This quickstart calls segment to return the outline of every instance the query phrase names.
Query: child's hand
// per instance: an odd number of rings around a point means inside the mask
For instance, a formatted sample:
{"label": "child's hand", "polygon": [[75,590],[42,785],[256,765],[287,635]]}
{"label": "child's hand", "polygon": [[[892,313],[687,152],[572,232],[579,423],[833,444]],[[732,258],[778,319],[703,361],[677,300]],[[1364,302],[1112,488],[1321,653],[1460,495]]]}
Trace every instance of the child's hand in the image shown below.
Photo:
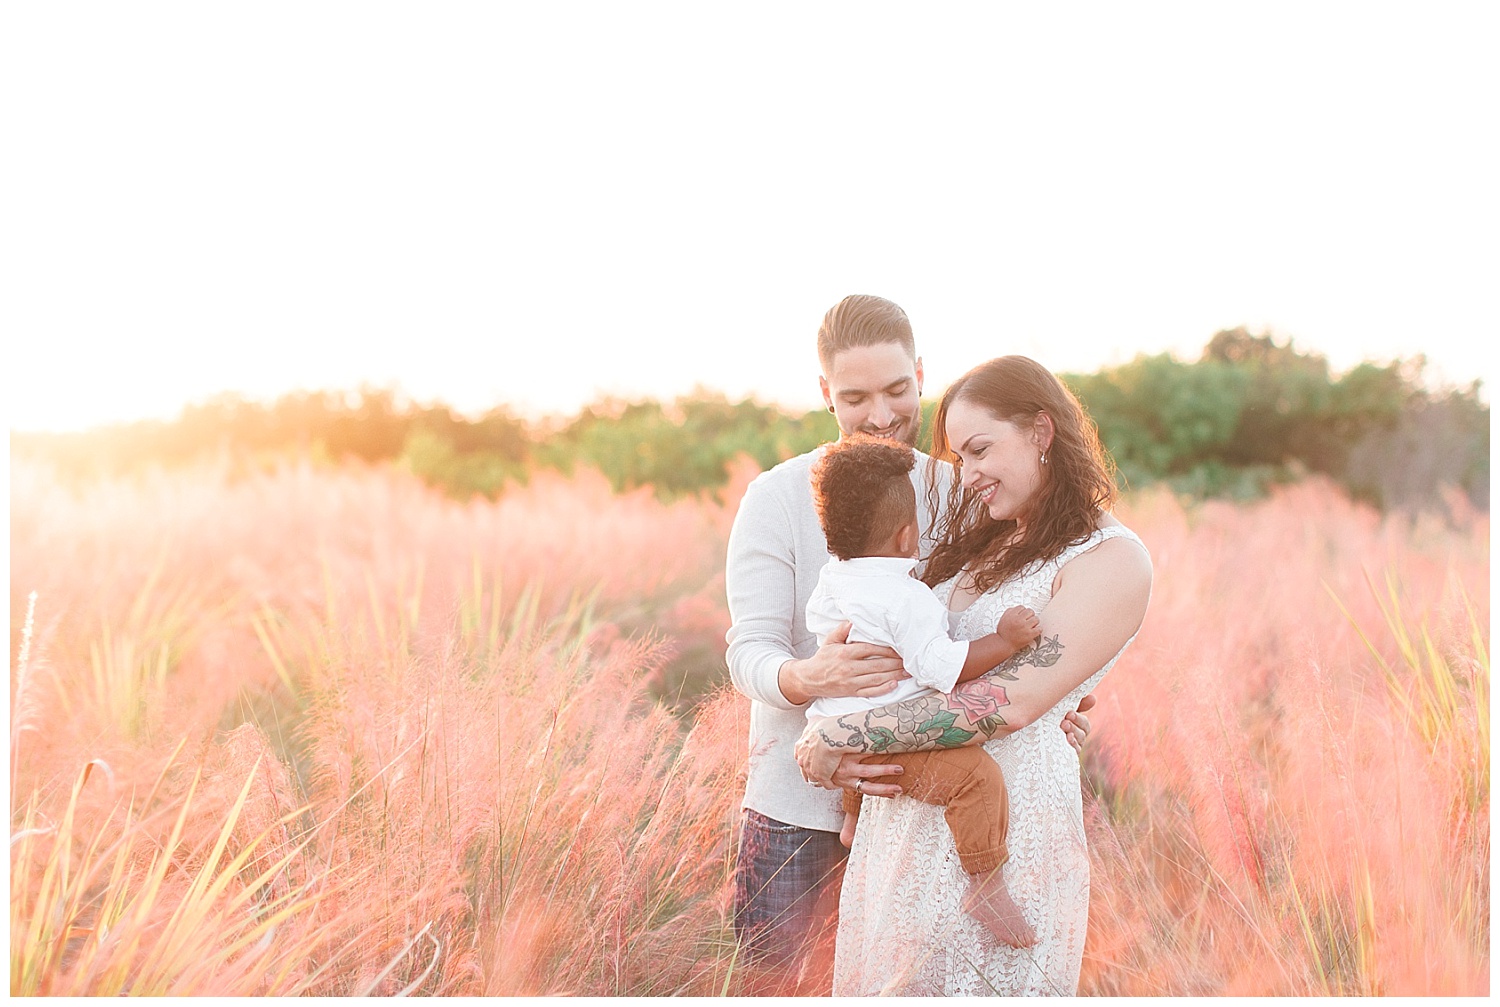
{"label": "child's hand", "polygon": [[1018,651],[1040,637],[1040,627],[1038,618],[1032,610],[1023,606],[1013,606],[1003,613],[998,623],[996,633]]}

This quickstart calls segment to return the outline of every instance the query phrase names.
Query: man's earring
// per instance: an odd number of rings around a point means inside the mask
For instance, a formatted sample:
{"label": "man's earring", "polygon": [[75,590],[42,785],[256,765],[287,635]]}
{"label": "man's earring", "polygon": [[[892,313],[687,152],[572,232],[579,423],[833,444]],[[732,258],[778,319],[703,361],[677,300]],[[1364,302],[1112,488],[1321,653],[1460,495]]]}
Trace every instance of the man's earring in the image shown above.
{"label": "man's earring", "polygon": [[831,405],[827,407],[828,412],[833,413],[835,413],[835,408]]}

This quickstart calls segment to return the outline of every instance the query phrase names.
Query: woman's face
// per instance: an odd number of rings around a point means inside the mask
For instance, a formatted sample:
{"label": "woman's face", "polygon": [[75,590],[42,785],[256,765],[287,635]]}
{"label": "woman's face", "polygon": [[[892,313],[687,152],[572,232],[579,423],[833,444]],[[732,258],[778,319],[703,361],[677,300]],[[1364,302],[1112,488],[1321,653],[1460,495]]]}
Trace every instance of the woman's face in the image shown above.
{"label": "woman's face", "polygon": [[961,485],[977,495],[994,520],[1023,519],[1029,502],[1042,483],[1041,447],[1033,428],[1020,426],[1008,420],[997,418],[981,405],[961,399],[950,405],[946,416],[945,429],[949,444],[959,458]]}

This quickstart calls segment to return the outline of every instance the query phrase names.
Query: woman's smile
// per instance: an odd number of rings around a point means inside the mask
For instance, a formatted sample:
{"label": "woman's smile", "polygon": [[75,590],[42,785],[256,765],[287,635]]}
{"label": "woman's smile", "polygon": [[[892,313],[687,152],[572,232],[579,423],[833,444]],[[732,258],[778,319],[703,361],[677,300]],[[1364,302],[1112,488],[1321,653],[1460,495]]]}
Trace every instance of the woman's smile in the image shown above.
{"label": "woman's smile", "polygon": [[1009,420],[998,418],[983,407],[960,398],[949,408],[945,423],[947,438],[957,456],[963,485],[978,498],[994,520],[1021,519],[1026,507],[1042,480],[1039,450],[1030,431]]}

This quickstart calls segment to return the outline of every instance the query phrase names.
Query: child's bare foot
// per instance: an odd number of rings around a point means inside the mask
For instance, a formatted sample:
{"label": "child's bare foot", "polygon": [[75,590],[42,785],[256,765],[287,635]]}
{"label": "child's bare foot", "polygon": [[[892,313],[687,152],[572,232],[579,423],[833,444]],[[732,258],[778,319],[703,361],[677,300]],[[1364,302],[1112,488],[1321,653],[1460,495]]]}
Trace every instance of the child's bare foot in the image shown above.
{"label": "child's bare foot", "polygon": [[1011,897],[1002,877],[1003,868],[996,868],[985,877],[971,876],[971,887],[963,906],[967,913],[986,926],[996,940],[1016,948],[1032,947],[1036,942],[1035,932]]}
{"label": "child's bare foot", "polygon": [[847,848],[852,848],[852,844],[854,839],[858,818],[856,815],[846,813],[839,837],[841,844]]}

